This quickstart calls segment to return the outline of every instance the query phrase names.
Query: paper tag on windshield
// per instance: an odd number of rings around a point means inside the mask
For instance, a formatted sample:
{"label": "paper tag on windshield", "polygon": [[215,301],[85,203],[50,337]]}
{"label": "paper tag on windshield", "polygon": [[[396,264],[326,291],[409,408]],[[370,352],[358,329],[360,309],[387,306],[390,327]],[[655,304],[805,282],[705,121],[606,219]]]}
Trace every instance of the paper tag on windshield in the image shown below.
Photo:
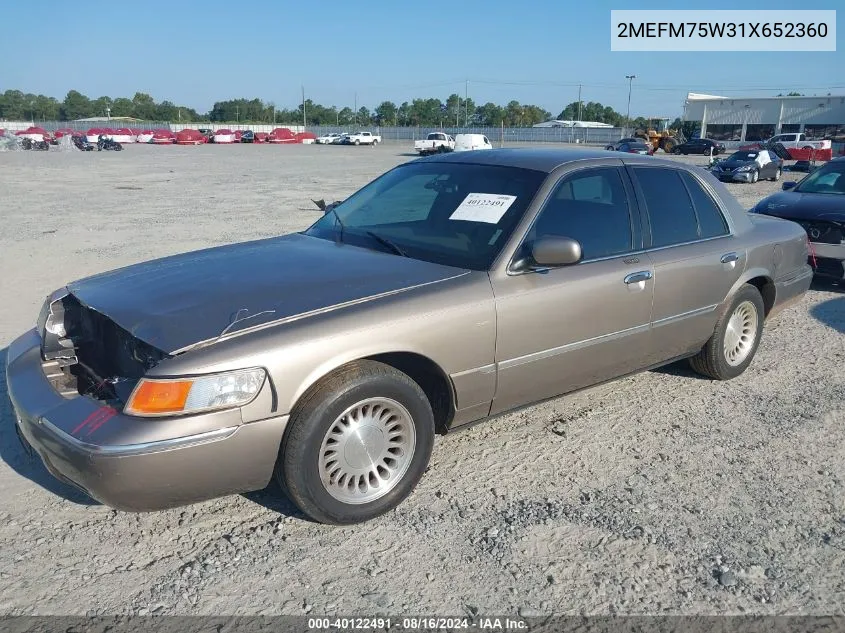
{"label": "paper tag on windshield", "polygon": [[516,196],[499,194],[469,193],[449,218],[453,220],[459,220],[497,224],[505,213],[516,200]]}

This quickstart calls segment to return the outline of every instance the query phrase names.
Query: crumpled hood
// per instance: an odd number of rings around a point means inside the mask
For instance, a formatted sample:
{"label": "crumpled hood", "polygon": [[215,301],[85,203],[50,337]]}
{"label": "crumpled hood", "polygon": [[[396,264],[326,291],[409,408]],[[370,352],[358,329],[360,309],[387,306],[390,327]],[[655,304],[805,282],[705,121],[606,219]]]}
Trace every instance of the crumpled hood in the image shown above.
{"label": "crumpled hood", "polygon": [[764,199],[755,206],[756,212],[783,218],[803,220],[825,220],[841,222],[845,220],[845,195],[804,193],[791,191],[784,191],[772,195]]}
{"label": "crumpled hood", "polygon": [[107,316],[134,336],[168,354],[198,343],[215,339],[238,318],[258,314],[231,327],[240,329],[379,296],[454,277],[466,271],[458,269],[298,234],[289,234],[281,237],[211,248],[150,261],[103,273],[68,284],[67,288],[83,304]]}

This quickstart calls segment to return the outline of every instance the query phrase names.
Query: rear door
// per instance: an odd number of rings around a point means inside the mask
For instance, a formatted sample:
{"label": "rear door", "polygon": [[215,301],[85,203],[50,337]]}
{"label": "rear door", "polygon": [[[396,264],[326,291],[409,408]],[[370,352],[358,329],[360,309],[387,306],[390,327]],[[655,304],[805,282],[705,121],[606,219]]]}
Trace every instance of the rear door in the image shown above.
{"label": "rear door", "polygon": [[746,266],[746,253],[732,234],[727,220],[730,216],[717,203],[718,199],[704,180],[684,169],[639,164],[628,166],[645,220],[644,232],[646,247],[654,267],[654,299],[652,317],[652,332],[651,364],[677,357],[699,349],[713,333],[719,308]]}

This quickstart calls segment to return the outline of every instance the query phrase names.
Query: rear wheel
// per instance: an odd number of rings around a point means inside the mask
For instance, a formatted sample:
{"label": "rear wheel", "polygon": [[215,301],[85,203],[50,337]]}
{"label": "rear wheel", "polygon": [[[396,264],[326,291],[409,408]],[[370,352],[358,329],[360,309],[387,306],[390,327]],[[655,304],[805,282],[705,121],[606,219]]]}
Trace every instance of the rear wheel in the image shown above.
{"label": "rear wheel", "polygon": [[746,283],[734,296],[728,309],[720,318],[711,337],[699,353],[690,359],[690,365],[698,373],[717,380],[727,380],[741,375],[750,364],[757,350],[762,333],[764,314],[764,304],[758,288]]}
{"label": "rear wheel", "polygon": [[373,361],[358,361],[338,370],[307,393],[292,414],[276,468],[276,478],[292,501],[311,518],[324,523],[349,524],[369,520],[394,508],[411,493],[428,465],[434,439],[434,420],[430,404],[420,386],[405,374],[387,365]]}

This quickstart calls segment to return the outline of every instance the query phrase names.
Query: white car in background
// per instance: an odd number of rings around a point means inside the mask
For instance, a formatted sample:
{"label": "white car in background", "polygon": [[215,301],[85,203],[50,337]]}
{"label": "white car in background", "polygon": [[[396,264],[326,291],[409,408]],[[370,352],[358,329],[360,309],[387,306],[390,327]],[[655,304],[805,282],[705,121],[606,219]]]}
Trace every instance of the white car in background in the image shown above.
{"label": "white car in background", "polygon": [[482,134],[457,134],[455,137],[455,142],[454,151],[468,151],[475,150],[492,149],[492,145],[486,136]]}
{"label": "white car in background", "polygon": [[320,136],[315,139],[315,143],[320,144],[330,144],[334,143],[340,139],[343,135],[339,133],[331,133]]}
{"label": "white car in background", "polygon": [[454,151],[455,146],[455,141],[452,136],[441,132],[435,132],[427,135],[426,139],[414,141],[414,149],[422,156],[434,153]]}
{"label": "white car in background", "polygon": [[361,145],[370,145],[374,146],[381,142],[381,136],[372,134],[372,132],[366,131],[360,131],[353,134],[346,134],[344,142],[346,144]]}
{"label": "white car in background", "polygon": [[832,145],[830,140],[823,140],[817,141],[809,140],[805,133],[783,133],[772,137],[762,142],[766,146],[770,146],[774,144],[779,143],[787,149],[810,149],[821,150],[830,149]]}

